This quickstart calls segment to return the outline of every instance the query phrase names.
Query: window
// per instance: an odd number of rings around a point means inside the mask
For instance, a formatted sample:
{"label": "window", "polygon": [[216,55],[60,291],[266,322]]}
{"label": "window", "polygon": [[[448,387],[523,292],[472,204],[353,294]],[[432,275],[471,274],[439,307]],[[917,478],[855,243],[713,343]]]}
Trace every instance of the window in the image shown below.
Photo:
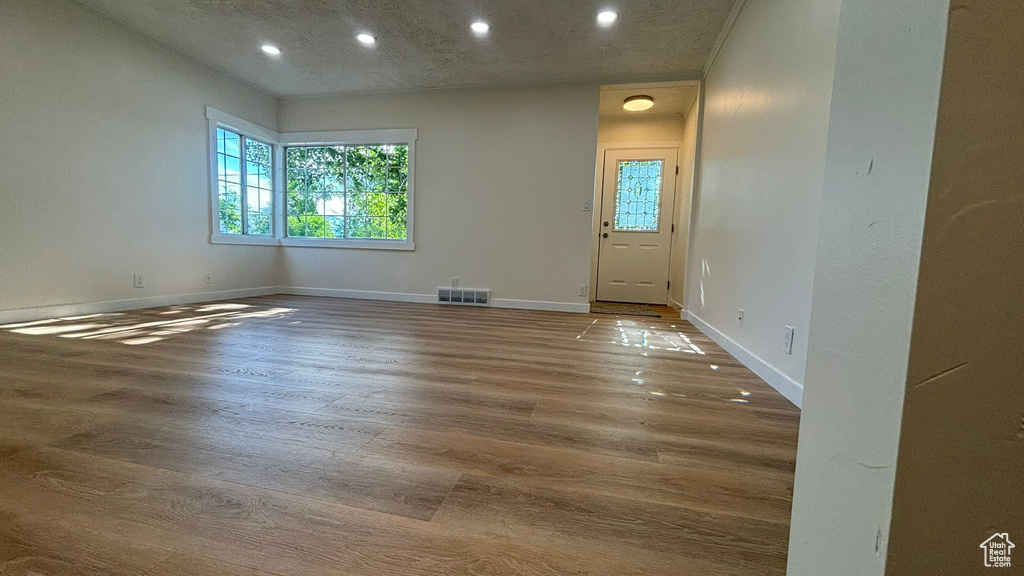
{"label": "window", "polygon": [[615,231],[647,232],[659,230],[659,226],[663,164],[663,160],[619,161],[617,184],[615,218]]}
{"label": "window", "polygon": [[319,247],[413,250],[413,183],[416,130],[385,130],[279,134],[208,107],[206,116],[210,119],[212,243]]}
{"label": "window", "polygon": [[217,174],[219,229],[222,235],[259,235],[270,236],[272,232],[273,178],[272,146],[223,128],[217,128],[216,136],[217,146]]}
{"label": "window", "polygon": [[407,240],[409,161],[409,146],[401,144],[379,145],[292,147],[286,148],[287,168],[287,236],[293,238]]}

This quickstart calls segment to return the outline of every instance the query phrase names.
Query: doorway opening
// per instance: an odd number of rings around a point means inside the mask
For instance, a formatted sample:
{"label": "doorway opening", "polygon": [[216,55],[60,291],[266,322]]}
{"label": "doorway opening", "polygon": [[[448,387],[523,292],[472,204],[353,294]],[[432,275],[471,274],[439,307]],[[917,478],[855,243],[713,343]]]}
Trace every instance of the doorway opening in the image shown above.
{"label": "doorway opening", "polygon": [[[602,88],[600,113],[592,247],[591,301],[671,306],[681,312],[686,302],[686,271],[699,111],[699,81],[606,86]],[[628,110],[639,95],[653,100],[653,106],[643,111]]]}

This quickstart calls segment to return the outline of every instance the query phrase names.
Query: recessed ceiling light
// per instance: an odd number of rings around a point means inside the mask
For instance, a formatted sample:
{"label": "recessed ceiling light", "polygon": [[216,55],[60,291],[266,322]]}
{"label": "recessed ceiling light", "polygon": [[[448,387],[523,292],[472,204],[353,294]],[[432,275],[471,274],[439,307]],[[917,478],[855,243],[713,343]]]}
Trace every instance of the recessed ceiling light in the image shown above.
{"label": "recessed ceiling light", "polygon": [[645,95],[638,95],[627,98],[624,102],[623,107],[625,110],[634,112],[648,110],[654,106],[654,101],[653,97]]}
{"label": "recessed ceiling light", "polygon": [[480,35],[486,35],[489,31],[491,27],[489,23],[482,21],[477,21],[471,24],[471,29],[475,34]]}
{"label": "recessed ceiling light", "polygon": [[361,33],[357,35],[357,40],[361,43],[366,46],[372,46],[376,44],[376,38],[372,35],[368,33]]}
{"label": "recessed ceiling light", "polygon": [[265,54],[273,56],[278,56],[282,53],[280,49],[276,46],[270,44],[266,44],[261,47],[261,49]]}
{"label": "recessed ceiling light", "polygon": [[616,22],[618,18],[617,12],[610,10],[606,10],[601,12],[597,15],[597,20],[600,25],[605,27],[610,26]]}

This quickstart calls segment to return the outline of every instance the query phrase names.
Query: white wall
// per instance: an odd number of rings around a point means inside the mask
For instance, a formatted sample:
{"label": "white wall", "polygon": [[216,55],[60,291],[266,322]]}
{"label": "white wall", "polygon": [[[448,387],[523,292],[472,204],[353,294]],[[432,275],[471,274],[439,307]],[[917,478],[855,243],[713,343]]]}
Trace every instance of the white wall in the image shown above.
{"label": "white wall", "polygon": [[[693,225],[687,308],[703,328],[727,339],[742,349],[781,375],[773,381],[763,370],[758,373],[775,385],[784,380],[790,398],[799,401],[799,386],[804,381],[817,231],[818,206],[822,188],[840,0],[759,0],[746,3],[706,80],[700,175]],[[792,355],[783,353],[784,328],[789,325],[797,330]],[[746,313],[742,329],[736,319],[740,308]]]}
{"label": "white wall", "polygon": [[295,248],[284,251],[283,283],[296,287],[429,295],[457,276],[464,287],[490,288],[494,299],[558,303],[586,310],[587,299],[578,297],[578,285],[589,282],[591,214],[581,211],[593,194],[598,121],[599,86],[546,85],[471,90],[414,92],[282,100],[279,111],[281,132],[358,129],[418,128],[415,203],[416,252]]}
{"label": "white wall", "polygon": [[[801,420],[788,564],[789,576],[878,576],[884,571],[914,307],[937,114],[949,0],[847,0],[842,5],[817,254],[803,412]],[[980,569],[980,539],[957,542],[976,551]],[[933,501],[929,507],[944,507],[947,502]],[[935,516],[918,519],[927,525]]]}
{"label": "white wall", "polygon": [[[210,245],[207,139],[206,104],[269,126],[276,124],[275,100],[74,6],[53,0],[0,0],[0,247],[0,310],[249,288],[276,284],[276,252],[270,249]],[[132,289],[132,273],[143,273],[148,286],[143,290]],[[211,271],[215,282],[206,286],[202,273]]]}
{"label": "white wall", "polygon": [[676,231],[672,240],[672,259],[670,271],[670,304],[685,309],[687,298],[687,277],[691,211],[692,207],[695,170],[695,160],[698,142],[698,126],[700,118],[700,102],[698,98],[684,117],[680,139],[682,146],[679,153],[679,173],[677,189],[677,200],[675,206],[674,222]]}
{"label": "white wall", "polygon": [[684,118],[682,114],[641,114],[629,116],[601,116],[599,123],[598,141],[602,143],[653,142],[672,142],[681,141],[683,137],[683,126]]}

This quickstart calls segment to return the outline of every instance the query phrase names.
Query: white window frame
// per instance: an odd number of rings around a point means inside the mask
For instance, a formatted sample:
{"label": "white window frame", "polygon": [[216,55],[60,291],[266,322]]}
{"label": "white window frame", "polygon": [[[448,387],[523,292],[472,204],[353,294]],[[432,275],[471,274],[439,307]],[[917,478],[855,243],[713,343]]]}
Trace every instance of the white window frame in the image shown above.
{"label": "white window frame", "polygon": [[[280,229],[277,216],[279,209],[279,192],[281,184],[279,177],[279,147],[277,143],[280,137],[278,133],[212,108],[207,107],[207,116],[209,123],[209,163],[211,223],[211,244],[267,245],[274,246],[280,245],[278,234]],[[224,129],[272,146],[273,191],[271,235],[225,234],[221,232],[219,185],[218,187],[217,134],[218,129]],[[241,161],[245,162],[244,155]]]}
{"label": "white window frame", "polygon": [[[399,145],[408,146],[408,173],[406,229],[406,240],[304,238],[287,236],[286,215],[286,205],[281,215],[285,233],[281,236],[281,246],[339,247],[371,249],[414,250],[414,199],[415,143],[419,133],[414,129],[388,129],[386,130],[365,130],[293,133],[281,134],[280,142],[283,160],[285,148],[291,147],[344,146]],[[282,171],[286,171],[288,167],[282,165]]]}
{"label": "white window frame", "polygon": [[[389,250],[414,251],[415,145],[419,135],[417,129],[398,129],[287,133],[279,133],[210,107],[206,107],[209,123],[209,163],[211,223],[210,243],[215,244],[256,245],[295,247]],[[408,145],[408,175],[406,240],[304,238],[287,236],[287,220],[285,147],[337,145],[342,146],[385,145]],[[225,234],[221,233],[217,154],[217,131],[219,127],[271,145],[273,160],[272,236]]]}

